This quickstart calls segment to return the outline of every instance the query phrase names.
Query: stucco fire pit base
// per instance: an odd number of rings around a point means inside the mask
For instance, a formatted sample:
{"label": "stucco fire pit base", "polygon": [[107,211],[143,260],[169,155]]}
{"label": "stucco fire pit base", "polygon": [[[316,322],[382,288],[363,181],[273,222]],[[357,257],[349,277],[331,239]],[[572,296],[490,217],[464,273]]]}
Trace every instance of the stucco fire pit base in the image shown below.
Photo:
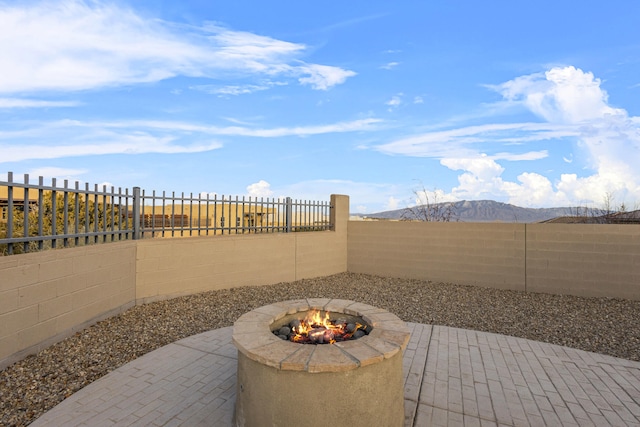
{"label": "stucco fire pit base", "polygon": [[[240,427],[275,426],[367,426],[404,426],[404,391],[402,366],[403,352],[409,340],[409,330],[403,321],[388,311],[354,301],[334,299],[304,299],[282,302],[258,308],[241,316],[234,324],[233,341],[238,350],[237,395],[235,417],[236,425]],[[323,345],[300,344],[282,340],[271,333],[271,325],[287,315],[298,313],[303,317],[310,310],[326,310],[333,314],[342,313],[361,317],[374,328],[368,335],[355,340]]]}

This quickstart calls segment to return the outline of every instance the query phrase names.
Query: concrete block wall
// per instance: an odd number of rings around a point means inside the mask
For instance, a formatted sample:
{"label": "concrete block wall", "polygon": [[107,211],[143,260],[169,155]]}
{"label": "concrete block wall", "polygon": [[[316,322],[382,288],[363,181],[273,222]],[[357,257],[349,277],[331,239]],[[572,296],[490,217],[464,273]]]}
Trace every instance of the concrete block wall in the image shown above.
{"label": "concrete block wall", "polygon": [[138,251],[138,269],[136,274],[137,290],[136,298],[141,303],[201,292],[241,286],[273,283],[295,280],[295,236],[291,234],[276,234],[272,235],[238,235],[210,237],[200,237],[144,240],[139,242]]}
{"label": "concrete block wall", "polygon": [[516,290],[594,297],[613,297],[640,300],[640,227],[635,225],[575,224],[519,224],[380,222],[361,222],[351,221],[348,230],[348,271],[392,277],[405,277]]}
{"label": "concrete block wall", "polygon": [[119,242],[110,244],[80,247],[11,256],[0,257],[0,369],[55,342],[96,321],[110,316],[131,307],[135,300],[135,242]]}
{"label": "concrete block wall", "polygon": [[394,277],[404,277],[534,292],[615,297],[640,300],[640,227],[633,225],[434,223],[348,221],[348,196],[331,196],[333,231],[154,239],[121,242],[28,254],[0,257],[0,369],[9,364],[101,319],[111,316],[136,304],[204,291],[241,286],[271,284],[340,273],[345,271]]}
{"label": "concrete block wall", "polygon": [[542,292],[560,294],[571,294],[592,297],[615,297],[640,300],[640,226],[632,225],[569,224],[528,224],[527,229],[527,263],[526,267],[527,289],[532,292]]}
{"label": "concrete block wall", "polygon": [[404,277],[525,291],[525,243],[524,236],[525,228],[523,224],[492,224],[468,223],[365,221],[351,221],[348,230],[348,271],[394,277]]}
{"label": "concrete block wall", "polygon": [[348,196],[331,195],[333,230],[329,231],[218,236],[214,238],[200,237],[155,239],[138,241],[136,282],[138,302],[142,303],[200,292],[250,285],[266,285],[334,274],[346,271],[347,248]]}
{"label": "concrete block wall", "polygon": [[333,195],[331,201],[334,230],[330,231],[153,239],[121,242],[19,255],[0,257],[0,369],[65,337],[91,324],[120,312],[136,304],[205,291],[249,285],[263,285],[334,274],[346,271],[347,248],[348,196]]}

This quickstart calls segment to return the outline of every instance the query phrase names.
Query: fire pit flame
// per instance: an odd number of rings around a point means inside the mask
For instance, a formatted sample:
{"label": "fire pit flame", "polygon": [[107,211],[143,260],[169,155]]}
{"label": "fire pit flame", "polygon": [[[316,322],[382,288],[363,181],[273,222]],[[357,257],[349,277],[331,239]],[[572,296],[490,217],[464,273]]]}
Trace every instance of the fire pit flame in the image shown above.
{"label": "fire pit flame", "polygon": [[288,326],[284,326],[274,331],[274,334],[283,339],[298,343],[307,344],[332,344],[336,342],[344,341],[358,338],[369,333],[369,327],[358,322],[351,323],[344,319],[332,320],[329,312],[325,312],[324,317],[320,310],[313,310],[308,312],[305,318],[301,320],[292,320]]}

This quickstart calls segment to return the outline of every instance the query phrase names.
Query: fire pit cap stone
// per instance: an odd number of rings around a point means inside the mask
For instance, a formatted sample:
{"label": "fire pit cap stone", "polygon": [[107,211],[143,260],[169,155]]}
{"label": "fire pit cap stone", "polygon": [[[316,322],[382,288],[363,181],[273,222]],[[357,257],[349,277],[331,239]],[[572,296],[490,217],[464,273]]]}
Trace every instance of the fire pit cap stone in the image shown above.
{"label": "fire pit cap stone", "polygon": [[[373,364],[393,356],[406,348],[410,334],[406,323],[388,311],[365,304],[343,299],[309,298],[276,303],[258,308],[239,317],[233,328],[233,341],[239,352],[243,353],[247,358],[280,370],[305,371],[312,373],[346,371]],[[358,339],[327,345],[305,345],[282,340],[271,333],[270,325],[287,315],[310,310],[322,310],[334,313],[342,313],[361,317],[373,327],[370,334]]]}

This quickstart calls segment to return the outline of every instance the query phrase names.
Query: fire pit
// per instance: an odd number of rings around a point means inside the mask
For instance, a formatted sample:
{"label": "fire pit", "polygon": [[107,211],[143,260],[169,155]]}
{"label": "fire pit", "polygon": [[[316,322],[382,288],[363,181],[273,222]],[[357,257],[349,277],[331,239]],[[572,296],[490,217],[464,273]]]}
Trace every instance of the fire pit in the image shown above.
{"label": "fire pit", "polygon": [[[233,341],[238,350],[237,395],[235,417],[236,426],[314,426],[341,425],[370,427],[374,425],[400,426],[404,424],[404,391],[402,365],[402,353],[409,341],[409,332],[405,323],[388,311],[354,301],[335,299],[305,299],[282,302],[258,308],[241,316],[234,324]],[[347,331],[347,337],[328,332],[330,328],[315,326],[317,338],[310,338],[308,332],[303,340],[279,333],[296,327],[295,323],[315,314]]]}
{"label": "fire pit", "polygon": [[343,313],[339,313],[337,318],[333,319],[328,311],[310,310],[301,318],[301,312],[295,313],[287,316],[282,320],[277,321],[275,327],[271,327],[272,333],[282,339],[297,343],[308,344],[330,344],[357,339],[369,334],[372,328],[361,316],[353,316]]}

